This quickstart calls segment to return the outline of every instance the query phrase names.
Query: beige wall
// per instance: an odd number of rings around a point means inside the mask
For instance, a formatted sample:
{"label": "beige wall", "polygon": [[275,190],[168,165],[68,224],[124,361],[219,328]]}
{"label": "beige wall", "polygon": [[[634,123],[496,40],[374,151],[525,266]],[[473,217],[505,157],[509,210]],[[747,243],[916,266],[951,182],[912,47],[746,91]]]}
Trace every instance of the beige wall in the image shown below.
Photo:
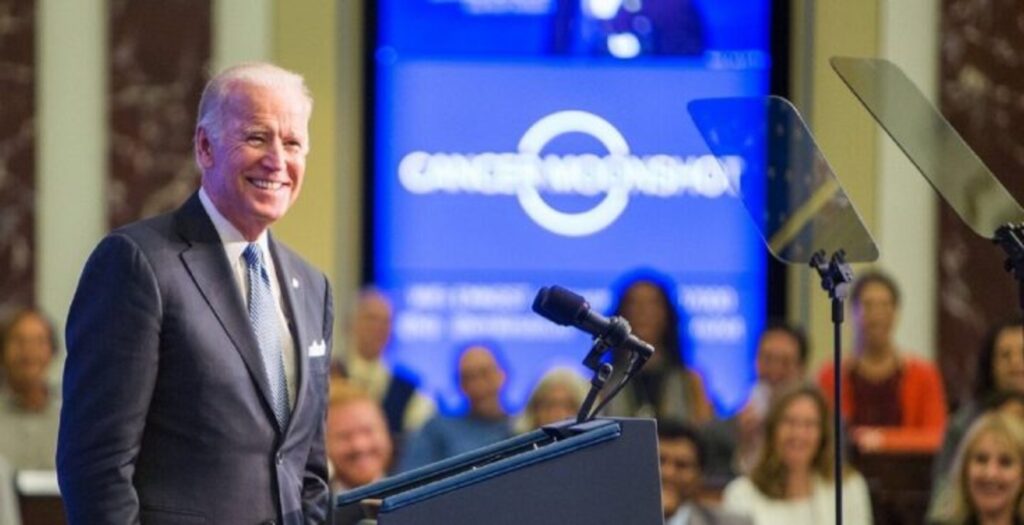
{"label": "beige wall", "polygon": [[[924,356],[934,355],[935,311],[935,235],[934,198],[921,177],[878,127],[830,67],[828,59],[837,55],[887,58],[906,70],[927,94],[935,92],[937,60],[938,0],[911,2],[868,0],[860,2],[816,2],[800,0],[795,2],[792,24],[795,29],[792,58],[794,102],[804,111],[821,148],[878,245],[881,257],[874,265],[854,264],[855,274],[875,265],[893,274],[902,286],[906,300],[895,339],[904,347]],[[816,274],[808,267],[795,267],[790,270],[789,318],[807,326],[814,344],[813,367],[831,356],[833,338],[830,304]],[[849,348],[851,318],[846,316],[844,348]]]}
{"label": "beige wall", "polygon": [[55,319],[62,328],[81,269],[96,243],[106,231],[105,192],[108,147],[106,91],[106,9],[103,1],[67,2],[60,0],[39,0],[36,44],[38,60],[37,100],[38,114],[36,221],[37,251],[36,255],[37,299],[40,307]]}
{"label": "beige wall", "polygon": [[274,8],[273,41],[273,58],[277,62],[304,75],[315,99],[314,117],[311,123],[312,149],[308,161],[306,182],[299,203],[275,229],[276,233],[326,273],[335,289],[336,309],[339,318],[359,280],[361,254],[362,172],[361,128],[362,124],[361,7],[360,2],[292,2],[277,0]]}

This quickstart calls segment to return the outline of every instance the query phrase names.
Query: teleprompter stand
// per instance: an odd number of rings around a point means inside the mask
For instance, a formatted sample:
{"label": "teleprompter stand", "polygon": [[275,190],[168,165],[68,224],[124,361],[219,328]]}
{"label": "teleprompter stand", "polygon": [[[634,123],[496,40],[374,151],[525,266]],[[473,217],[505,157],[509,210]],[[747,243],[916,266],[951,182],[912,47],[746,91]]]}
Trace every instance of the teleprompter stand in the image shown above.
{"label": "teleprompter stand", "polygon": [[1007,255],[1003,266],[1018,282],[1018,298],[1022,311],[1024,311],[1024,223],[1011,223],[998,227],[993,238],[993,242],[1001,247]]}
{"label": "teleprompter stand", "polygon": [[841,329],[844,318],[844,302],[847,297],[848,288],[854,277],[852,270],[845,261],[845,252],[841,249],[826,260],[824,251],[818,251],[812,256],[810,264],[820,276],[822,288],[828,292],[831,302],[831,318],[834,330],[833,337],[833,408],[833,424],[835,438],[834,443],[834,468],[835,498],[836,524],[842,524],[842,490],[838,489],[842,486],[843,477],[842,432],[838,431],[842,428],[841,400],[842,384],[842,369],[840,365],[842,358],[842,334]]}
{"label": "teleprompter stand", "polygon": [[773,96],[703,99],[690,102],[687,109],[711,152],[720,160],[724,176],[730,164],[744,166],[741,176],[727,178],[748,211],[773,257],[784,263],[803,266],[809,264],[820,275],[822,288],[829,293],[834,331],[833,352],[834,365],[833,422],[835,430],[835,524],[843,521],[842,488],[841,391],[841,328],[844,318],[844,303],[853,274],[848,262],[877,260],[877,248],[796,109],[785,99]]}

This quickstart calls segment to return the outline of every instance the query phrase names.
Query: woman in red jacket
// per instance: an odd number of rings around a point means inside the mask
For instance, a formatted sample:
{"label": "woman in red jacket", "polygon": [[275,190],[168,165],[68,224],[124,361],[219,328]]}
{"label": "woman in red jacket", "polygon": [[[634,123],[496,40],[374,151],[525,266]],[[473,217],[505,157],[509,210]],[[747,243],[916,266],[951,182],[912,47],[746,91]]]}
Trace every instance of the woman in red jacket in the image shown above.
{"label": "woman in red jacket", "polygon": [[[842,368],[841,408],[853,442],[862,451],[876,450],[935,451],[941,443],[947,416],[944,387],[938,370],[931,362],[902,354],[892,338],[900,301],[899,289],[891,276],[875,271],[866,273],[853,285],[851,293],[852,318],[854,327],[853,356],[843,360]],[[829,363],[819,372],[819,383],[830,400],[834,387],[833,364]]]}

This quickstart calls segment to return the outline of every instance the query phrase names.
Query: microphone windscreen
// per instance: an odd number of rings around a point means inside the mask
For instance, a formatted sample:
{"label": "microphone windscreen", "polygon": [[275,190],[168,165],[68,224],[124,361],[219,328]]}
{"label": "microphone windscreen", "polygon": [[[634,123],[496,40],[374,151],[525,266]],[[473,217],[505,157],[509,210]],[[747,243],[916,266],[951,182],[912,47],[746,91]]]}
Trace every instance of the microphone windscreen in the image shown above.
{"label": "microphone windscreen", "polygon": [[553,322],[561,325],[572,326],[589,311],[589,305],[583,297],[569,290],[556,285],[554,286],[541,288],[534,300],[533,311]]}

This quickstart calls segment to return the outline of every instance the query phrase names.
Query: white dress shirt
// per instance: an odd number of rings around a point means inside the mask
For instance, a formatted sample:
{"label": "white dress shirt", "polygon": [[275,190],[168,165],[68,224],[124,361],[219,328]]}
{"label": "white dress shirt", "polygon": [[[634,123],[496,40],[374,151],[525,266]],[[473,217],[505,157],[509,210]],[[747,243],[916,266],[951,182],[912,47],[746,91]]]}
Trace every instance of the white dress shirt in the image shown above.
{"label": "white dress shirt", "polygon": [[[203,188],[199,192],[200,201],[218,233],[235,277],[236,284],[245,305],[248,306],[248,269],[242,254],[249,243],[233,224],[220,213]],[[270,280],[270,284],[280,326],[281,341],[285,373],[290,406],[294,407],[297,386],[296,375],[296,355],[295,346],[284,311],[280,286],[275,264],[269,248],[267,231],[263,231],[255,242],[260,247]]]}

